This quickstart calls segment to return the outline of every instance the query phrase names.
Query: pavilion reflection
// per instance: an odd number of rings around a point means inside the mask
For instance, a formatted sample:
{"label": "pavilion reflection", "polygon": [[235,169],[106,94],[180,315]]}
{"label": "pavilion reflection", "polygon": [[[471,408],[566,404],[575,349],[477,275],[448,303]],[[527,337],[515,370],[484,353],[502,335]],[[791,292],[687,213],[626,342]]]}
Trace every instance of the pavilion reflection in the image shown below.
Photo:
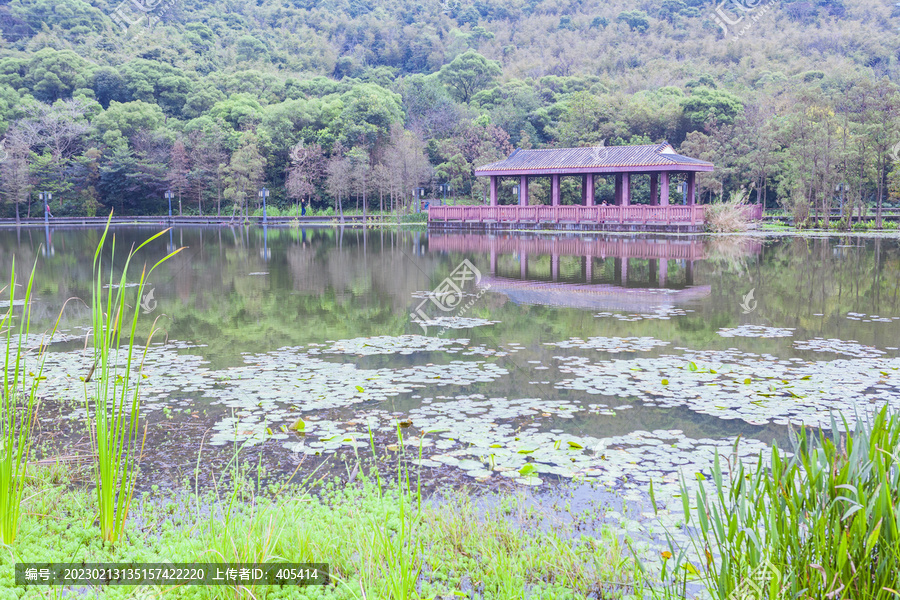
{"label": "pavilion reflection", "polygon": [[[487,273],[482,272],[480,287],[490,287],[491,292],[504,294],[515,303],[536,304],[606,310],[633,310],[687,303],[710,295],[712,287],[694,281],[695,264],[706,259],[706,244],[702,239],[635,236],[536,236],[457,234],[430,234],[428,238],[428,252],[453,252],[486,256]],[[742,251],[750,254],[762,252],[762,243],[751,241],[742,245]]]}

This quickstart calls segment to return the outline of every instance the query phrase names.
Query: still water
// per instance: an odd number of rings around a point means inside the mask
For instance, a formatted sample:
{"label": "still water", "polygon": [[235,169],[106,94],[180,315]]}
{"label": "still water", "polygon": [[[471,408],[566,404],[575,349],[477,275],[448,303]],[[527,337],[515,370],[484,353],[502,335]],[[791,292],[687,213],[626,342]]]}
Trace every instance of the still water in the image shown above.
{"label": "still water", "polygon": [[[142,298],[133,297],[146,327],[155,319],[158,330],[144,366],[143,409],[148,426],[143,466],[158,484],[178,484],[240,452],[272,473],[308,472],[323,462],[340,473],[357,456],[396,455],[402,433],[406,453],[426,482],[489,488],[552,487],[562,482],[589,482],[630,499],[640,499],[652,478],[664,502],[676,493],[677,472],[708,477],[714,454],[730,455],[739,437],[738,458],[749,460],[772,443],[789,444],[789,428],[801,424],[830,429],[832,411],[841,410],[851,421],[885,402],[900,408],[900,242],[897,238],[820,236],[690,237],[492,235],[356,229],[274,229],[217,227],[174,229],[143,250],[137,265],[152,264],[176,247],[185,249],[153,272]],[[84,342],[89,316],[91,261],[102,232],[88,229],[0,231],[0,272],[8,272],[14,254],[19,270],[37,260],[36,327],[48,327],[68,298],[42,390],[41,434],[47,454],[85,451],[83,376],[90,365]],[[125,249],[148,238],[155,230],[117,228],[115,267],[121,266]]]}

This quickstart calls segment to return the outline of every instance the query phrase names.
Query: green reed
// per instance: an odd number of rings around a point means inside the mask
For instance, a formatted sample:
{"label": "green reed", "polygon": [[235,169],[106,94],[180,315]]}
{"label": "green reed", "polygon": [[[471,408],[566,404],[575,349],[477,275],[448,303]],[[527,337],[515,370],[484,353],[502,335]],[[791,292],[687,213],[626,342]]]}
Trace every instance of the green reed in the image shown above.
{"label": "green reed", "polygon": [[[137,302],[130,298],[127,287],[129,266],[136,253],[168,230],[161,231],[130,251],[117,281],[110,264],[107,292],[103,290],[103,264],[101,256],[109,231],[111,215],[94,256],[92,292],[92,320],[93,362],[91,369],[84,378],[86,409],[91,422],[90,430],[97,457],[95,465],[96,490],[102,539],[113,543],[121,535],[129,510],[136,479],[136,451],[140,410],[140,382],[145,376],[142,369],[155,329],[155,320],[141,353],[136,352],[139,310]],[[136,286],[137,300],[142,299],[147,277],[161,264],[179,252],[180,247],[154,264],[148,271],[145,264]],[[111,247],[113,257],[117,254],[114,234]],[[92,377],[94,382],[92,395],[88,390]]]}
{"label": "green reed", "polygon": [[760,455],[754,470],[739,464],[732,465],[730,480],[726,485],[718,459],[715,464],[711,493],[702,484],[694,496],[696,508],[689,507],[690,492],[683,478],[681,489],[687,524],[694,524],[691,534],[693,548],[706,564],[691,565],[684,549],[678,549],[669,538],[674,564],[668,565],[670,573],[695,573],[714,598],[763,598],[894,599],[900,598],[900,415],[884,407],[871,418],[859,420],[852,429],[842,417],[844,433],[840,433],[836,419],[832,418],[831,436],[802,428],[792,441],[792,456],[773,446],[768,466]]}
{"label": "green reed", "polygon": [[[32,363],[26,346],[30,330],[33,287],[36,265],[32,269],[24,294],[22,313],[17,317],[15,313],[16,295],[16,276],[15,259],[13,259],[8,290],[8,307],[0,318],[0,327],[5,343],[5,357],[2,390],[0,389],[0,480],[0,539],[5,544],[14,543],[17,533],[26,476],[28,458],[30,453],[30,437],[38,398],[37,394],[39,383],[43,378],[43,369],[46,345],[40,342]],[[58,317],[49,336],[54,334],[59,322]]]}

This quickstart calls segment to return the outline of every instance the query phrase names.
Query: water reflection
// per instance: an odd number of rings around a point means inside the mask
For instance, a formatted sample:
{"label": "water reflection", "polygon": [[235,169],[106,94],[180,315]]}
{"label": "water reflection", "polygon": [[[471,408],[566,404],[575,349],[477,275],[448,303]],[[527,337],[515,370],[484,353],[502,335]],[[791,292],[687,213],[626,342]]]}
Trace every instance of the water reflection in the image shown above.
{"label": "water reflection", "polygon": [[[487,255],[488,275],[481,278],[480,287],[503,294],[516,304],[532,304],[589,309],[630,311],[649,309],[692,302],[710,295],[711,285],[694,285],[694,263],[706,259],[706,242],[700,239],[613,236],[605,237],[571,236],[536,237],[532,236],[491,236],[468,234],[432,234],[428,240],[430,252]],[[745,258],[762,251],[762,243],[757,240],[744,240],[738,247]],[[670,261],[675,261],[680,277],[669,277]],[[561,261],[567,267],[561,278],[560,272]],[[545,265],[549,257],[549,275]]]}

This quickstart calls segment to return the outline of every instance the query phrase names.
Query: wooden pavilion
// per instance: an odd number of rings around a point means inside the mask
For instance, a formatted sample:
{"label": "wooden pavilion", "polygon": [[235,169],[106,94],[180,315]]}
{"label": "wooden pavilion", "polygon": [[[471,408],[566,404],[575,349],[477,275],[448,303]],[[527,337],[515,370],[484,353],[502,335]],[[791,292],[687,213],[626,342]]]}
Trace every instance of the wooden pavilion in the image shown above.
{"label": "wooden pavilion", "polygon": [[[490,178],[490,203],[485,206],[438,206],[429,208],[429,223],[471,224],[572,224],[599,229],[608,224],[627,225],[629,229],[639,229],[649,224],[656,224],[665,230],[674,225],[687,225],[690,231],[702,227],[704,220],[703,207],[696,204],[696,173],[713,171],[714,164],[678,154],[669,143],[629,146],[533,149],[517,149],[506,159],[477,168],[474,174]],[[560,181],[564,177],[579,177],[581,181],[581,203],[576,205],[561,205]],[[550,178],[550,205],[529,204],[529,181],[537,177]],[[615,177],[614,205],[597,205],[595,201],[595,182],[598,177]],[[500,182],[503,177],[516,179],[518,183],[518,201],[516,205],[498,205]],[[649,204],[633,204],[632,199],[632,182],[636,176],[649,176]],[[686,197],[683,205],[670,204],[670,183],[672,175],[685,175]]]}

